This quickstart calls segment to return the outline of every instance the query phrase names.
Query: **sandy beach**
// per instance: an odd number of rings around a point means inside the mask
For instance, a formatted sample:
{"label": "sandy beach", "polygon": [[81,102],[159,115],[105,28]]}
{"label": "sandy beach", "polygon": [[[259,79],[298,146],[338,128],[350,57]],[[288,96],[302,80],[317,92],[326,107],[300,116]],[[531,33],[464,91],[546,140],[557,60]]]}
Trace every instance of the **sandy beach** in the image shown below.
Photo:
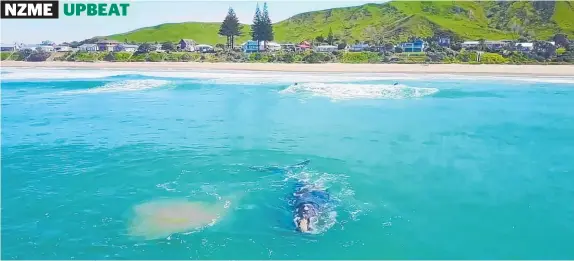
{"label": "sandy beach", "polygon": [[268,63],[199,63],[189,62],[185,63],[181,62],[96,62],[92,63],[78,62],[35,62],[1,61],[0,66],[5,67],[52,68],[75,68],[98,69],[156,69],[189,70],[197,69],[206,70],[237,70],[262,71],[307,72],[342,72],[365,73],[412,73],[435,74],[456,74],[501,75],[519,75],[542,76],[574,76],[574,65],[491,65],[483,64],[479,65],[459,64],[346,64],[328,63],[330,64],[290,64]]}

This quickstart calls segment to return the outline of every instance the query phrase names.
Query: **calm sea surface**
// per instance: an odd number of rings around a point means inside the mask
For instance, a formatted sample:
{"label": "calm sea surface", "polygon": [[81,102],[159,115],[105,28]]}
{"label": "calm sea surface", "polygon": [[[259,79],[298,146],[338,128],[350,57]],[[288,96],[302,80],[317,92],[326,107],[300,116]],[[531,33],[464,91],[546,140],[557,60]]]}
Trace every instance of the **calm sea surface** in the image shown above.
{"label": "calm sea surface", "polygon": [[[574,259],[574,78],[548,79],[397,75],[304,74],[209,72],[18,69],[3,68],[1,93],[2,125],[1,207],[2,259],[449,259]],[[232,198],[229,210],[211,226],[152,240],[131,237],[127,232],[134,206],[155,199],[182,199],[211,202]],[[288,199],[295,178],[329,189],[337,203],[331,222],[320,234],[298,234],[294,229]],[[252,166],[287,166],[309,158],[308,168],[291,176],[253,171]]]}

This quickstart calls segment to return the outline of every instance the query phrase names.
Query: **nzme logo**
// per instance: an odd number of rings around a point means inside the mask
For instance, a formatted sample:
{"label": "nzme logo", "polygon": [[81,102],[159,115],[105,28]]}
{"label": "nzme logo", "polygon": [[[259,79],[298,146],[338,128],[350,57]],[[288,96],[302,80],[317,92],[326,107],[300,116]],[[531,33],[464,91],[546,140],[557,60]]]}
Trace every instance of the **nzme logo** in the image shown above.
{"label": "nzme logo", "polygon": [[59,1],[48,1],[14,0],[8,0],[6,1],[2,1],[0,6],[1,10],[1,19],[10,18],[36,18],[43,19],[47,18],[51,19],[55,19],[59,18]]}

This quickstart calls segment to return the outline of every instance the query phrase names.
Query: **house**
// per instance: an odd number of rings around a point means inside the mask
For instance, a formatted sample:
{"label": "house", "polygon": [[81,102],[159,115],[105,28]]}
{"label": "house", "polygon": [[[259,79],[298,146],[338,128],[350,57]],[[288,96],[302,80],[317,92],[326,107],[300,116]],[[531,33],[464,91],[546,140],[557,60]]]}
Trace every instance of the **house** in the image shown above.
{"label": "house", "polygon": [[114,47],[114,49],[115,52],[133,52],[137,51],[139,46],[138,45],[124,44],[120,44]]}
{"label": "house", "polygon": [[5,52],[13,52],[19,50],[19,46],[16,44],[1,44],[0,47],[0,51]]}
{"label": "house", "polygon": [[437,41],[439,46],[445,47],[449,47],[451,44],[451,38],[447,36],[440,36],[442,37],[438,37]]}
{"label": "house", "polygon": [[526,42],[524,43],[516,43],[516,46],[517,50],[524,52],[528,52],[533,50],[533,43],[530,43]]}
{"label": "house", "polygon": [[258,45],[257,41],[252,40],[248,40],[248,41],[242,44],[242,48],[243,52],[247,53],[258,52]]}
{"label": "house", "polygon": [[52,46],[56,46],[56,45],[53,41],[45,40],[47,41],[42,41],[40,45],[45,45],[45,46],[49,45]]}
{"label": "house", "polygon": [[59,45],[55,47],[54,46],[54,50],[57,52],[67,52],[72,51],[72,48],[69,46]]}
{"label": "house", "polygon": [[210,53],[214,52],[214,47],[209,45],[201,44],[195,46],[195,50],[202,53]]}
{"label": "house", "polygon": [[412,42],[403,43],[399,46],[403,49],[404,52],[424,52],[426,46],[424,41],[418,39]]}
{"label": "house", "polygon": [[297,46],[302,50],[304,50],[311,49],[311,45],[308,41],[304,41],[302,42]]}
{"label": "house", "polygon": [[31,51],[37,50],[37,48],[41,45],[33,44],[26,44],[28,45],[23,45],[19,48],[22,50],[33,50]]}
{"label": "house", "polygon": [[479,46],[480,42],[478,41],[466,41],[461,44],[461,46],[462,48],[469,49],[477,48]]}
{"label": "house", "polygon": [[492,50],[500,50],[509,44],[505,41],[485,41],[485,45],[488,46],[486,47]]}
{"label": "house", "polygon": [[151,44],[150,49],[151,51],[160,52],[164,52],[166,51],[162,49],[162,45],[160,44]]}
{"label": "house", "polygon": [[88,52],[94,52],[98,51],[98,45],[96,44],[82,44],[84,45],[80,45],[78,48],[79,51]]}
{"label": "house", "polygon": [[35,49],[38,50],[45,52],[53,52],[55,51],[55,47],[51,45],[40,45]]}
{"label": "house", "polygon": [[386,50],[385,46],[381,45],[376,45],[378,46],[372,46],[367,49],[368,50],[374,52],[385,52]]}
{"label": "house", "polygon": [[365,50],[369,48],[369,45],[365,43],[359,43],[361,44],[356,44],[352,45],[349,47],[349,51],[354,52],[360,52]]}
{"label": "house", "polygon": [[267,51],[277,51],[281,50],[281,45],[275,42],[260,42],[260,50],[265,50],[266,47],[267,49]]}
{"label": "house", "polygon": [[337,46],[323,44],[318,46],[317,46],[313,49],[318,52],[331,52],[339,50]]}
{"label": "house", "polygon": [[110,40],[103,40],[96,43],[98,47],[98,51],[114,51],[115,45],[116,47],[119,43],[118,41]]}
{"label": "house", "polygon": [[180,51],[187,51],[191,52],[195,51],[196,42],[190,39],[181,39],[179,43],[178,43]]}
{"label": "house", "polygon": [[289,44],[281,44],[281,49],[288,51],[295,51],[299,49],[295,44],[287,43]]}

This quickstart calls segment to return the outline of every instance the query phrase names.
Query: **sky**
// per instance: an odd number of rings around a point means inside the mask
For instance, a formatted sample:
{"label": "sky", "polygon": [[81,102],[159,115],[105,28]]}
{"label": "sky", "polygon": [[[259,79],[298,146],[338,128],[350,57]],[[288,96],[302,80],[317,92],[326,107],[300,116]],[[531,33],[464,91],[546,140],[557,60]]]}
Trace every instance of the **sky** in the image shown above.
{"label": "sky", "polygon": [[[219,1],[215,0],[207,1],[173,1],[168,0],[160,1],[115,1],[103,0],[99,2],[122,3],[130,3],[127,16],[121,17],[89,17],[85,16],[77,17],[68,17],[61,14],[59,19],[3,19],[0,25],[0,41],[4,44],[10,44],[14,42],[32,44],[47,40],[53,41],[57,43],[65,42],[78,41],[96,36],[103,36],[126,32],[143,27],[153,26],[164,23],[173,23],[194,21],[203,22],[222,22],[230,6],[234,9],[241,23],[248,24],[252,23],[255,8],[258,2],[261,6],[264,2],[248,1]],[[352,1],[346,0],[333,1],[325,0],[294,0],[289,1],[281,0],[267,0],[271,22],[278,22],[300,13],[311,11],[340,7],[356,6],[368,3],[381,3],[385,0],[356,0]],[[96,2],[79,0],[73,2]]]}

